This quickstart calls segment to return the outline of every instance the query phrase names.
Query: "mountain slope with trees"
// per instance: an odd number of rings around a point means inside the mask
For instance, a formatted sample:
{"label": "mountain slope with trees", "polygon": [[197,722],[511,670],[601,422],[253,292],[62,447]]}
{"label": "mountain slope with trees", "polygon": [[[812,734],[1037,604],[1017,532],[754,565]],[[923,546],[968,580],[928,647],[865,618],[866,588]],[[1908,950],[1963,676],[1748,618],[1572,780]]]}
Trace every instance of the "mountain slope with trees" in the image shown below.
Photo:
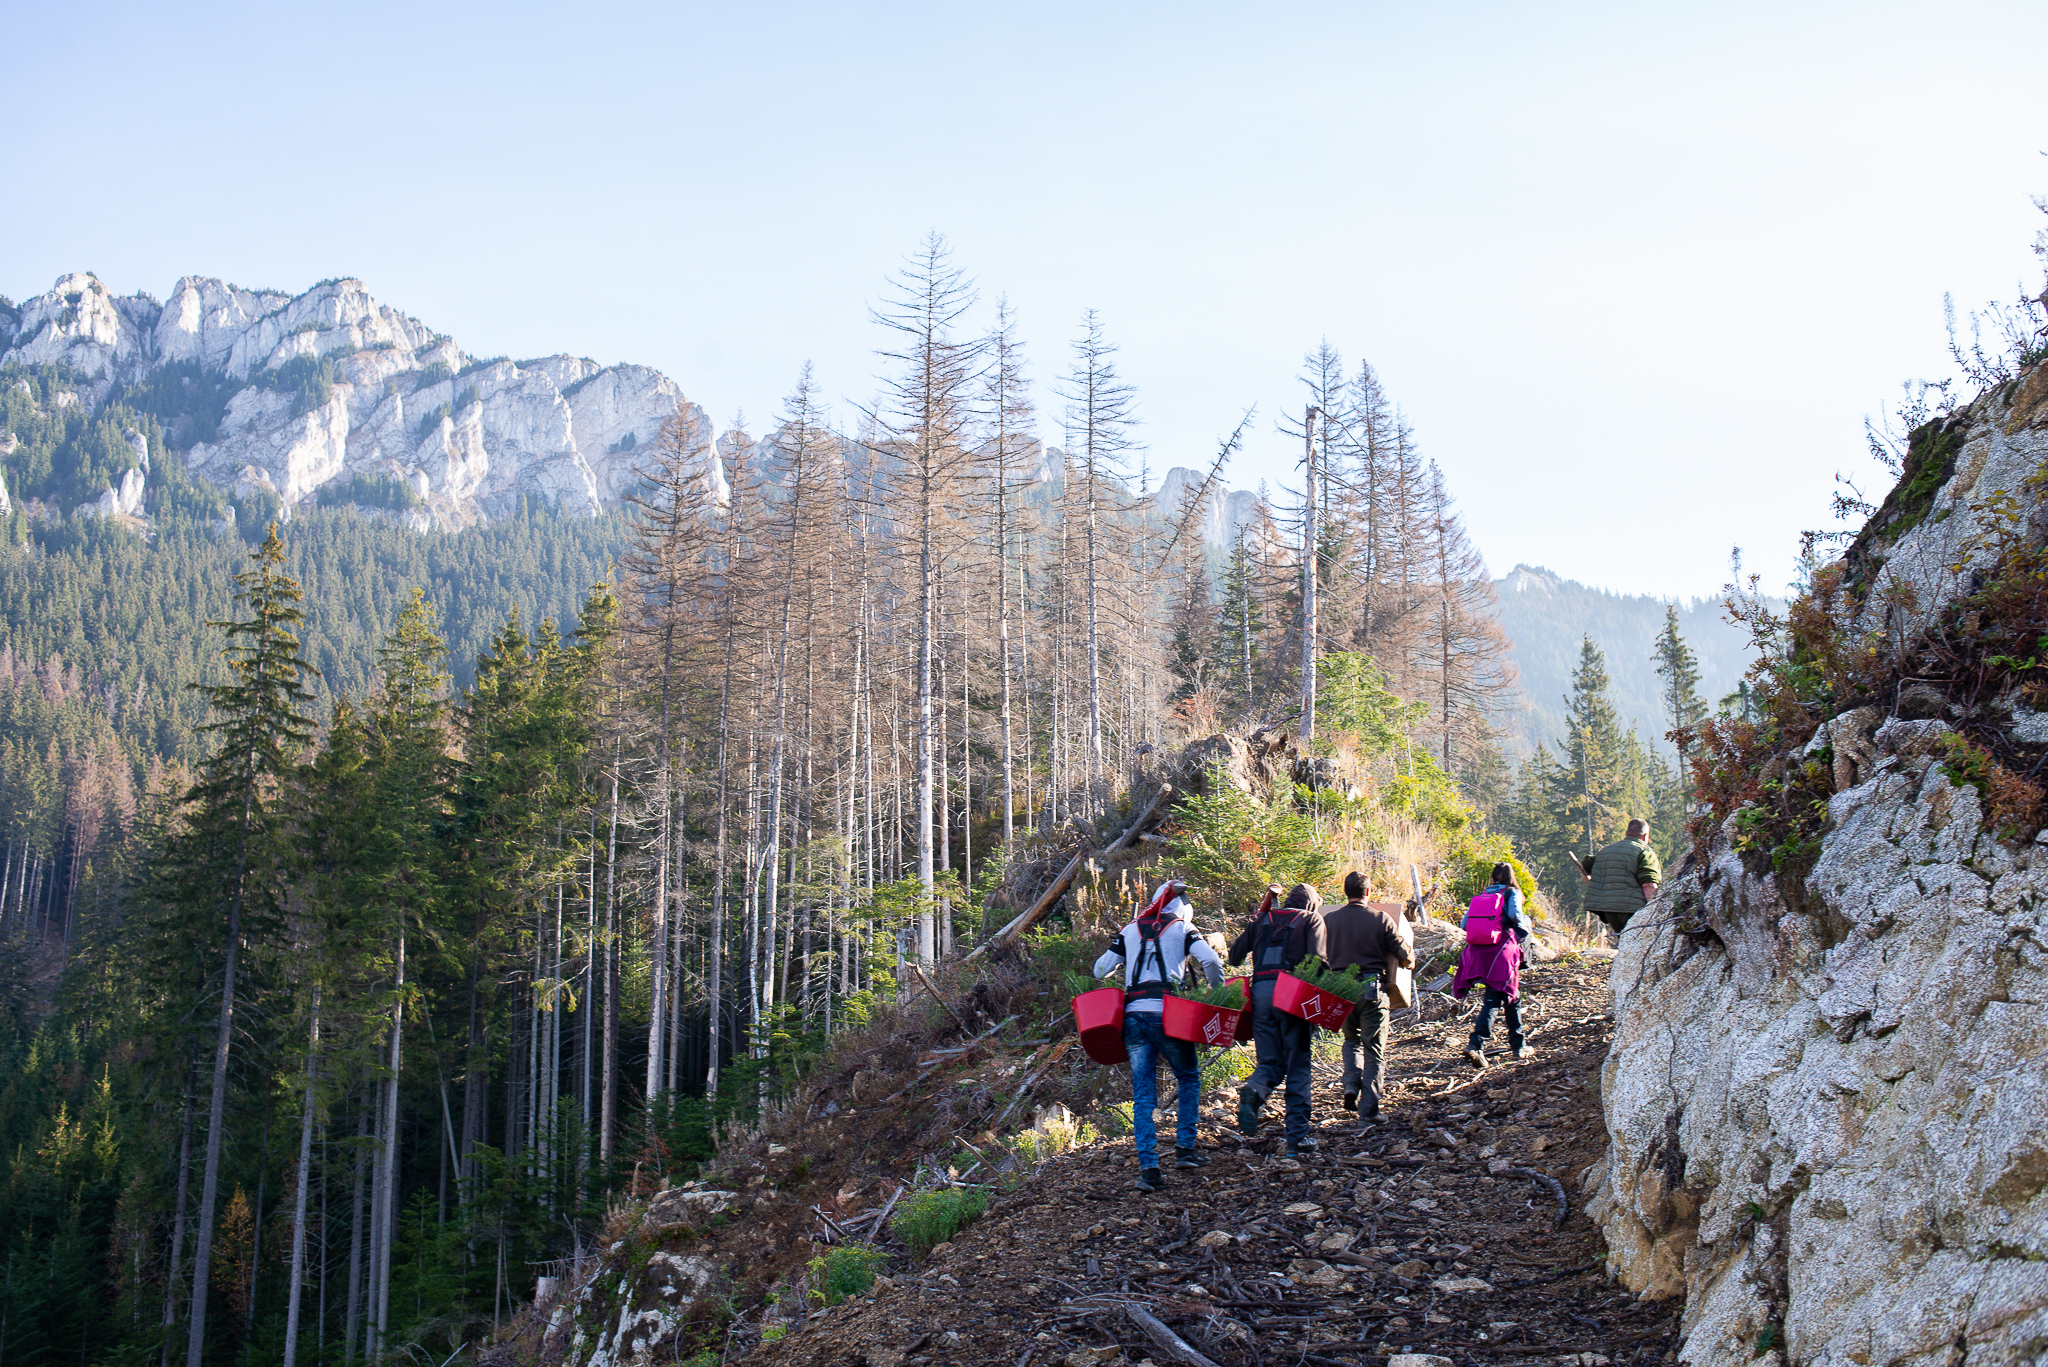
{"label": "mountain slope with trees", "polygon": [[1571,676],[1579,661],[1581,636],[1591,636],[1606,656],[1619,715],[1668,757],[1674,752],[1665,734],[1669,728],[1654,662],[1656,643],[1664,628],[1668,606],[1676,611],[1680,631],[1698,659],[1700,693],[1713,704],[1738,689],[1750,658],[1748,634],[1728,620],[1721,596],[1669,603],[1660,599],[1593,588],[1537,567],[1518,565],[1495,582],[1502,626],[1513,645],[1512,657],[1523,687],[1524,705],[1507,728],[1525,751],[1542,742],[1555,746],[1565,731],[1564,696],[1571,691]]}
{"label": "mountain slope with trees", "polygon": [[[719,432],[681,395],[631,455],[621,513],[536,504],[457,532],[421,531],[378,503],[284,508],[261,487],[218,488],[186,461],[208,387],[78,379],[72,357],[8,372],[53,481],[78,477],[101,429],[149,456],[138,515],[15,517],[6,546],[0,775],[7,811],[0,1143],[18,1157],[0,1194],[0,1281],[10,1353],[82,1361],[387,1356],[403,1344],[471,1342],[532,1298],[542,1268],[589,1253],[613,1197],[685,1178],[729,1136],[781,1107],[835,1039],[893,1009],[1043,889],[1042,869],[1106,844],[1156,788],[1166,755],[1225,730],[1287,759],[1263,790],[1189,796],[1167,845],[1228,920],[1272,878],[1323,878],[1348,858],[1395,892],[1411,860],[1447,897],[1472,891],[1516,833],[1600,821],[1663,792],[1615,722],[1595,649],[1579,670],[1590,791],[1544,771],[1518,788],[1495,731],[1514,687],[1493,593],[1448,488],[1372,370],[1318,347],[1304,368],[1303,496],[1218,515],[1214,469],[1164,515],[1131,468],[1138,411],[1102,318],[1081,319],[1052,420],[1031,411],[1025,355],[1004,309],[991,336],[970,327],[973,287],[935,236],[914,253],[877,309],[885,399],[854,434],[826,422],[807,369],[765,432]],[[1140,890],[1130,869],[1076,886],[1051,935],[1121,911]],[[1220,585],[1200,544],[1213,525],[1234,527]]]}

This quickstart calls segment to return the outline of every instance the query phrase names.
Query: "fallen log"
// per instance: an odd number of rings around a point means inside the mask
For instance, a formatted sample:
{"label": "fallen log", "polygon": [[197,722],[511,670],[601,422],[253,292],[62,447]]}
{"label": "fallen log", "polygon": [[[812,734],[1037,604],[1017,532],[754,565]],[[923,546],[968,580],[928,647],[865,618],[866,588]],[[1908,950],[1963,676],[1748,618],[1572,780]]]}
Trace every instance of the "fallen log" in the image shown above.
{"label": "fallen log", "polygon": [[1174,792],[1172,784],[1163,784],[1143,811],[1118,839],[1099,851],[1075,855],[1028,909],[998,930],[989,939],[966,956],[971,959],[980,955],[994,945],[1012,940],[1047,915],[1078,875],[1087,860],[1103,858],[1128,848],[1162,815]]}
{"label": "fallen log", "polygon": [[1195,1349],[1142,1306],[1133,1301],[1126,1301],[1123,1306],[1126,1316],[1139,1331],[1155,1345],[1159,1352],[1169,1360],[1187,1367],[1219,1367],[1215,1362]]}

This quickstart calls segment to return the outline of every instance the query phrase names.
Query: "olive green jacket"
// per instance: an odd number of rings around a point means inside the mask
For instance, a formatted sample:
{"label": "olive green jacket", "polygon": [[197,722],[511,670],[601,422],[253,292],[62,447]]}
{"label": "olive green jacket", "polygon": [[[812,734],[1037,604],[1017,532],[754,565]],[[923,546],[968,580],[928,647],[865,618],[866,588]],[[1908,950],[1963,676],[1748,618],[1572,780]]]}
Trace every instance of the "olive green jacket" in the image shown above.
{"label": "olive green jacket", "polygon": [[1662,873],[1659,858],[1645,841],[1625,839],[1609,845],[1583,863],[1591,883],[1587,891],[1586,910],[1597,913],[1620,913],[1639,911],[1646,903],[1640,885],[1661,883]]}

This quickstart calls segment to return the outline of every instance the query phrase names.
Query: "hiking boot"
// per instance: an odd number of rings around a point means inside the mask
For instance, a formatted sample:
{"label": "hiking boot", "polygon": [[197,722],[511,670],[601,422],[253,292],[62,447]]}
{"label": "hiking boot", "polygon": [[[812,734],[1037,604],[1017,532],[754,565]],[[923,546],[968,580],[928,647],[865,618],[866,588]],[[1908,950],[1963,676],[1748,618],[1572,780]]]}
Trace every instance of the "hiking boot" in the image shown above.
{"label": "hiking boot", "polygon": [[1486,1061],[1480,1045],[1473,1044],[1464,1053],[1464,1058],[1476,1069],[1483,1069]]}
{"label": "hiking boot", "polygon": [[1149,1193],[1161,1190],[1165,1184],[1160,1169],[1156,1166],[1141,1168],[1136,1184],[1138,1191]]}
{"label": "hiking boot", "polygon": [[1511,1054],[1514,1060],[1520,1061],[1529,1058],[1533,1052],[1532,1047],[1525,1043],[1517,1043],[1512,1046]]}
{"label": "hiking boot", "polygon": [[1211,1161],[1208,1155],[1195,1148],[1177,1148],[1175,1167],[1179,1169],[1191,1169],[1207,1166]]}
{"label": "hiking boot", "polygon": [[1285,1152],[1287,1157],[1292,1158],[1311,1157],[1317,1154],[1319,1150],[1318,1140],[1311,1134],[1298,1142],[1288,1142]]}
{"label": "hiking boot", "polygon": [[1261,1104],[1260,1099],[1247,1090],[1241,1090],[1238,1095],[1237,1110],[1237,1121],[1240,1131],[1246,1135],[1253,1135],[1259,1129]]}
{"label": "hiking boot", "polygon": [[1343,1094],[1342,1109],[1353,1112],[1358,1112],[1360,1092],[1355,1091],[1347,1091]]}

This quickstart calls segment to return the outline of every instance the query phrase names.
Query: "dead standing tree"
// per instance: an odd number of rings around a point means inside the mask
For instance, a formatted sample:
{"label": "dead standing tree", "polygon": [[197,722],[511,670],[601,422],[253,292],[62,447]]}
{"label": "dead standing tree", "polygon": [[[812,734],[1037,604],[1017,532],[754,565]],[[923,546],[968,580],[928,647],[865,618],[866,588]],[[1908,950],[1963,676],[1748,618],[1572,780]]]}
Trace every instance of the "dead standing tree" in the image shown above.
{"label": "dead standing tree", "polygon": [[917,550],[918,612],[916,678],[915,797],[916,873],[927,900],[916,921],[919,960],[929,965],[936,950],[935,922],[931,903],[934,881],[935,722],[934,707],[935,652],[938,647],[938,536],[942,501],[953,492],[965,464],[966,436],[982,342],[956,340],[953,330],[975,301],[974,291],[964,273],[953,267],[945,238],[933,231],[891,282],[891,297],[870,313],[894,338],[878,353],[893,364],[880,411],[872,415],[885,432],[891,468],[885,498],[900,537],[914,538]]}
{"label": "dead standing tree", "polygon": [[1091,308],[1084,313],[1080,336],[1072,343],[1073,361],[1057,390],[1067,402],[1067,441],[1078,464],[1080,508],[1083,518],[1083,557],[1088,710],[1084,760],[1088,815],[1099,814],[1107,800],[1101,669],[1103,651],[1100,600],[1104,571],[1101,521],[1134,440],[1136,390],[1120,378],[1112,361],[1117,348],[1108,342],[1098,313]]}

